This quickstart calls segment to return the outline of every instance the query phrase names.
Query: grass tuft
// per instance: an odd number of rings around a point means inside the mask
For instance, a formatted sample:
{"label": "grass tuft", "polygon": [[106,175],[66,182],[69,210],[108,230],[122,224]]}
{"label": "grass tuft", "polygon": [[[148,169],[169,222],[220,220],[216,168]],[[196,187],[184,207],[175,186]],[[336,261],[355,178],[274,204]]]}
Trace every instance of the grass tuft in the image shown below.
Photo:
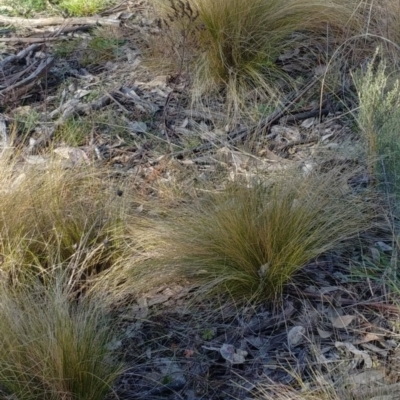
{"label": "grass tuft", "polygon": [[[165,11],[166,5],[162,3],[167,27],[178,26],[177,33],[181,32],[188,40],[184,41],[187,47],[193,47],[185,52],[195,53],[197,76],[195,84],[195,93],[199,96],[222,86],[227,89],[227,96],[233,104],[238,105],[246,91],[255,89],[260,92],[266,92],[268,96],[276,95],[272,82],[286,75],[276,65],[277,58],[284,50],[290,40],[290,35],[297,31],[326,32],[328,24],[333,29],[342,29],[351,18],[351,10],[346,7],[344,2],[317,0],[306,2],[302,0],[182,0],[169,0],[169,10]],[[182,43],[182,39],[174,42]]]}
{"label": "grass tuft", "polygon": [[61,399],[100,400],[110,391],[112,383],[122,371],[121,365],[113,360],[107,347],[113,338],[111,326],[98,302],[90,302],[83,298],[71,303],[70,295],[63,279],[54,279],[51,285],[36,284],[11,288],[3,284],[0,288],[1,297],[0,310],[0,388],[19,399],[32,400],[42,399],[57,400]]}
{"label": "grass tuft", "polygon": [[189,206],[175,214],[169,226],[165,240],[167,249],[164,255],[174,266],[178,265],[181,271],[187,276],[201,281],[210,288],[229,292],[234,297],[252,299],[273,299],[280,295],[284,286],[301,267],[320,254],[332,249],[339,243],[355,235],[368,227],[371,221],[371,215],[366,204],[353,195],[346,184],[346,177],[340,175],[336,169],[329,173],[320,176],[312,175],[306,178],[295,175],[286,176],[272,182],[260,182],[250,187],[240,184],[233,184],[221,193],[213,194],[193,207]]}
{"label": "grass tuft", "polygon": [[69,271],[71,281],[74,281],[76,290],[80,290],[101,273],[111,268],[121,260],[129,259],[139,253],[134,241],[134,235],[128,229],[128,225],[137,226],[140,216],[136,215],[127,219],[128,201],[133,201],[134,193],[119,196],[117,190],[122,188],[112,184],[108,178],[107,172],[100,167],[95,168],[88,165],[79,165],[72,168],[66,168],[59,162],[50,159],[40,166],[17,163],[16,157],[3,153],[0,159],[0,165],[2,172],[0,179],[0,253],[2,261],[0,268],[1,276],[11,282],[19,282],[38,275],[43,279],[52,276],[54,268],[63,268]]}

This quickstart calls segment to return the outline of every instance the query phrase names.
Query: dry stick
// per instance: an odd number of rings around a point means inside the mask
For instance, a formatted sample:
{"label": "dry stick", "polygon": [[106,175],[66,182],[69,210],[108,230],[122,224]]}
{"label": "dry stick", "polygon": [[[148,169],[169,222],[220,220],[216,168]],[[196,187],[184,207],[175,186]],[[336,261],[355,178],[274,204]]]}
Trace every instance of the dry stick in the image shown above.
{"label": "dry stick", "polygon": [[4,94],[22,87],[29,84],[30,83],[37,79],[48,71],[48,70],[52,65],[54,61],[54,57],[49,57],[41,62],[40,64],[33,73],[26,78],[0,91],[0,95]]}
{"label": "dry stick", "polygon": [[6,42],[27,43],[40,43],[52,41],[63,40],[65,40],[69,38],[61,37],[41,37],[43,38],[37,37],[13,37],[11,38],[0,38],[0,42]]}
{"label": "dry stick", "polygon": [[[92,28],[92,25],[78,25],[72,26],[67,24],[63,26],[60,26],[57,31],[44,31],[40,36],[20,37],[0,38],[0,42],[9,42],[32,43],[39,43],[39,44],[35,46],[40,46],[40,43],[50,41],[63,40],[70,39],[65,37],[59,37],[61,35],[78,31],[86,31]],[[67,22],[69,20],[64,20]],[[10,57],[15,57],[14,55]]]}
{"label": "dry stick", "polygon": [[0,62],[0,69],[3,69],[8,63],[16,61],[26,57],[31,51],[35,51],[41,47],[41,45],[39,44],[34,44],[30,46],[29,46],[21,51],[16,55],[12,55],[7,57]]}
{"label": "dry stick", "polygon": [[319,107],[314,109],[302,112],[294,113],[282,118],[280,121],[281,122],[287,123],[292,122],[296,122],[310,118],[317,117],[321,118],[322,116],[326,116],[330,113],[330,109],[329,107],[321,108]]}
{"label": "dry stick", "polygon": [[167,97],[164,106],[163,115],[163,119],[165,131],[166,139],[167,137],[167,142],[169,146],[170,151],[172,154],[173,150],[172,143],[168,132],[167,115],[167,109],[173,92],[170,92]]}
{"label": "dry stick", "polygon": [[11,17],[0,15],[0,23],[22,26],[23,27],[41,27],[55,25],[87,25],[120,26],[121,21],[117,19],[104,18],[98,17],[82,17],[70,18],[66,19],[62,17],[40,18],[30,19],[18,17]]}
{"label": "dry stick", "polygon": [[[40,62],[40,60],[36,60],[35,62],[31,64],[26,68],[10,76],[5,76],[4,82],[0,85],[0,90],[4,89],[4,88],[8,87],[16,82],[23,76],[29,73],[33,70],[37,68]],[[3,76],[4,74],[4,70],[0,70]]]}

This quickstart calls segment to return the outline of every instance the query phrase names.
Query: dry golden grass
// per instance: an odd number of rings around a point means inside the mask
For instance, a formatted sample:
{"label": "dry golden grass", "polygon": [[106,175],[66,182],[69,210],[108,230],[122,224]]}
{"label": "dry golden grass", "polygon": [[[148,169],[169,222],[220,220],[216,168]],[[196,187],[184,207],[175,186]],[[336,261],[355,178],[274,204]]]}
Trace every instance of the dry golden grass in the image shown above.
{"label": "dry golden grass", "polygon": [[[317,365],[318,372],[313,371],[313,375],[309,380],[305,381],[294,372],[295,384],[291,385],[279,384],[270,380],[266,377],[264,382],[258,384],[254,391],[254,398],[258,400],[386,400],[397,399],[399,394],[397,385],[381,382],[378,383],[373,381],[360,384],[356,378],[358,374],[355,370],[353,375],[348,373],[346,368],[341,369],[338,363],[336,367],[330,366],[334,369],[322,372]],[[380,370],[374,369],[371,374],[375,373],[379,375]]]}
{"label": "dry golden grass", "polygon": [[372,50],[369,44],[375,45],[380,44],[384,50],[385,57],[390,58],[393,63],[397,64],[400,59],[399,47],[400,43],[400,2],[391,0],[375,0],[359,1],[355,0],[357,11],[362,17],[364,24],[362,33],[367,36],[366,41],[360,43],[361,47],[364,47],[370,54]]}
{"label": "dry golden grass", "polygon": [[[0,160],[2,173],[0,180],[0,231],[1,235],[0,252],[3,257],[2,272],[16,272],[15,267],[19,270],[30,270],[35,273],[44,271],[59,263],[70,262],[75,257],[86,258],[87,275],[97,268],[106,268],[113,253],[107,249],[106,244],[112,232],[121,228],[121,217],[118,213],[118,200],[116,194],[109,193],[99,174],[93,168],[86,166],[79,167],[73,171],[62,167],[58,162],[50,162],[42,168],[15,163],[11,157],[4,155]],[[83,256],[82,248],[87,249]],[[110,248],[116,243],[110,243]],[[93,262],[88,262],[89,257]]]}
{"label": "dry golden grass", "polygon": [[[18,155],[13,156],[4,151],[0,158],[0,166],[2,173],[0,179],[0,253],[1,257],[0,276],[4,281],[14,284],[29,280],[39,275],[44,281],[51,278],[55,270],[61,269],[66,271],[77,292],[90,290],[108,294],[108,304],[125,295],[121,292],[127,290],[132,294],[142,284],[152,284],[138,280],[137,276],[143,274],[141,262],[149,257],[145,254],[148,250],[141,245],[141,232],[146,229],[147,222],[139,213],[133,212],[140,203],[136,203],[136,194],[132,187],[116,180],[106,170],[99,166],[81,165],[66,169],[59,161],[50,158],[47,163],[37,166],[18,161]],[[137,281],[137,287],[132,283]],[[111,278],[103,280],[105,276]]]}
{"label": "dry golden grass", "polygon": [[209,289],[224,291],[237,298],[256,299],[273,299],[280,295],[284,286],[301,267],[318,255],[332,249],[340,243],[368,227],[371,222],[370,206],[351,193],[346,183],[346,177],[341,175],[336,169],[326,174],[304,177],[291,173],[272,181],[262,181],[250,187],[243,184],[233,184],[221,193],[212,194],[197,203],[180,209],[164,222],[164,230],[160,235],[165,248],[161,262],[168,263],[186,276],[201,281]]}
{"label": "dry golden grass", "polygon": [[218,89],[225,88],[230,110],[234,111],[243,106],[243,99],[249,91],[256,90],[259,94],[264,93],[265,98],[280,96],[273,85],[277,78],[289,79],[275,64],[278,57],[285,49],[290,41],[290,35],[299,31],[309,31],[317,35],[324,36],[327,31],[341,30],[357,19],[349,2],[317,0],[309,1],[293,0],[170,0],[161,2],[156,0],[155,2],[161,9],[168,28],[169,35],[164,36],[174,44],[172,52],[164,54],[168,57],[175,59],[179,56],[183,64],[192,60],[195,78],[193,93],[197,99]]}
{"label": "dry golden grass", "polygon": [[47,400],[71,399],[101,400],[111,389],[112,383],[122,371],[122,365],[111,358],[111,352],[107,347],[113,339],[114,333],[99,300],[95,303],[83,298],[73,301],[71,299],[72,293],[65,276],[58,274],[46,285],[38,281],[27,286],[12,287],[0,284],[0,386],[6,393],[19,399],[34,400],[40,399]]}

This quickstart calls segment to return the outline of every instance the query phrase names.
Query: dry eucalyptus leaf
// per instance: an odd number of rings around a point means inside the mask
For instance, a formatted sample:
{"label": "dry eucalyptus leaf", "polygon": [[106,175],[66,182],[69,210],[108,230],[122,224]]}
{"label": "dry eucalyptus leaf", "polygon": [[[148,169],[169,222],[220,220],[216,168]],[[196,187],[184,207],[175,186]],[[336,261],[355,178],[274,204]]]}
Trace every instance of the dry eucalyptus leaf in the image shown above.
{"label": "dry eucalyptus leaf", "polygon": [[312,118],[305,119],[301,124],[301,127],[308,129],[312,127],[312,126],[317,123],[315,122],[317,121],[316,118],[312,117]]}
{"label": "dry eucalyptus leaf", "polygon": [[107,347],[108,350],[114,351],[118,349],[122,346],[122,341],[114,338],[111,342],[107,343],[106,347]]}
{"label": "dry eucalyptus leaf", "polygon": [[129,122],[128,124],[131,131],[135,133],[146,133],[148,129],[147,124],[143,122],[139,121],[135,121],[133,122]]}
{"label": "dry eucalyptus leaf", "polygon": [[322,294],[326,294],[340,290],[340,287],[336,286],[329,286],[325,287],[321,287],[319,291]]}
{"label": "dry eucalyptus leaf", "polygon": [[335,342],[335,347],[339,349],[343,349],[343,348],[350,352],[354,355],[356,360],[363,360],[366,368],[368,369],[372,367],[372,360],[370,356],[367,352],[359,350],[352,344],[347,342]]}
{"label": "dry eucalyptus leaf", "polygon": [[317,328],[318,333],[321,338],[325,339],[330,337],[333,333],[333,332],[324,331],[324,330]]}
{"label": "dry eucalyptus leaf", "polygon": [[268,264],[270,263],[265,263],[267,264],[263,264],[258,271],[258,274],[260,278],[264,278],[266,275],[268,271],[270,265]]}
{"label": "dry eucalyptus leaf", "polygon": [[380,251],[376,248],[377,247],[369,246],[370,254],[371,252],[372,259],[374,262],[379,263],[380,261],[381,256]]}
{"label": "dry eucalyptus leaf", "polygon": [[289,347],[294,347],[298,345],[303,341],[305,332],[307,330],[302,326],[293,326],[288,333],[287,338]]}
{"label": "dry eucalyptus leaf", "polygon": [[241,364],[245,362],[245,357],[249,354],[245,351],[238,349],[235,352],[235,349],[233,345],[227,344],[226,343],[222,345],[220,349],[220,353],[224,359],[232,363],[233,364]]}
{"label": "dry eucalyptus leaf", "polygon": [[340,316],[331,320],[332,324],[333,327],[336,328],[340,329],[341,328],[345,328],[357,317],[350,315],[343,315],[345,316]]}
{"label": "dry eucalyptus leaf", "polygon": [[381,341],[382,339],[383,338],[373,333],[368,333],[365,335],[360,339],[354,342],[353,343],[357,345],[359,344],[371,342],[369,341]]}
{"label": "dry eucalyptus leaf", "polygon": [[370,343],[365,343],[361,344],[361,346],[366,349],[370,350],[386,358],[388,354],[388,351],[380,348]]}
{"label": "dry eucalyptus leaf", "polygon": [[75,147],[66,146],[62,146],[55,149],[54,148],[54,152],[62,158],[70,160],[74,162],[75,163],[86,162],[86,164],[89,160],[88,157],[84,151],[80,149]]}
{"label": "dry eucalyptus leaf", "polygon": [[381,241],[379,241],[374,244],[378,247],[379,247],[380,250],[385,252],[389,252],[393,250],[393,247]]}

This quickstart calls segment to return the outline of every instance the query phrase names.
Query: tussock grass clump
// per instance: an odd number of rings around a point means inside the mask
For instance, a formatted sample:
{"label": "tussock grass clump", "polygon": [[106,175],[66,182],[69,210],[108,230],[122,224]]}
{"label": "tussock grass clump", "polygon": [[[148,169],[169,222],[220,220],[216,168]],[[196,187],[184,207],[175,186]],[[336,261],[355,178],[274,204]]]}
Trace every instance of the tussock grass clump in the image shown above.
{"label": "tussock grass clump", "polygon": [[270,299],[279,295],[285,285],[300,268],[315,257],[333,248],[339,243],[351,237],[368,227],[371,221],[369,206],[359,200],[349,192],[345,177],[340,176],[339,171],[335,170],[330,174],[312,175],[306,178],[291,174],[270,182],[260,182],[250,187],[240,184],[233,184],[221,193],[213,194],[200,201],[194,206],[187,207],[176,214],[169,226],[165,240],[167,249],[164,256],[170,259],[171,265],[178,266],[186,276],[202,281],[206,288],[226,291],[237,298]]}
{"label": "tussock grass clump", "polygon": [[[70,269],[78,286],[97,274],[111,267],[116,260],[126,255],[127,248],[124,243],[127,220],[125,215],[126,209],[124,199],[118,196],[115,191],[110,190],[110,184],[101,168],[96,170],[88,165],[77,166],[71,169],[63,167],[58,161],[49,161],[41,167],[17,162],[15,158],[3,153],[0,159],[1,174],[0,179],[0,251],[2,262],[0,269],[2,277],[16,281],[30,276],[51,274],[54,266],[63,266]],[[129,251],[134,252],[132,244]]]}
{"label": "tussock grass clump", "polygon": [[[362,2],[354,0],[354,3],[357,4],[357,12],[361,14],[363,19],[365,22],[363,31],[368,35],[371,35],[368,41],[372,44],[378,42],[381,47],[383,52],[389,60],[398,66],[399,58],[400,30],[400,4],[398,1],[386,0],[369,0]],[[364,42],[364,47],[369,48],[367,42]]]}
{"label": "tussock grass clump", "polygon": [[110,391],[113,382],[122,370],[120,364],[112,359],[108,346],[113,338],[111,326],[98,302],[91,302],[83,298],[75,302],[71,302],[67,286],[63,279],[54,279],[51,285],[37,284],[15,288],[0,285],[0,388],[19,399],[32,400],[42,399],[57,400],[61,399],[100,400]]}
{"label": "tussock grass clump", "polygon": [[[272,83],[278,77],[282,77],[283,73],[278,69],[275,63],[278,57],[284,50],[292,33],[304,30],[326,34],[327,23],[331,29],[342,29],[351,18],[351,10],[345,6],[349,3],[320,0],[306,1],[298,0],[185,0],[163,2],[165,18],[168,25],[184,26],[184,36],[191,39],[185,42],[188,48],[192,45],[191,51],[197,54],[196,61],[197,77],[195,85],[198,96],[217,87],[225,86],[228,92],[228,96],[233,103],[239,104],[244,91],[257,89],[261,92],[267,92],[269,96],[275,94]],[[165,11],[166,5],[170,5],[170,10]]]}
{"label": "tussock grass clump", "polygon": [[0,179],[0,280],[12,286],[28,283],[38,277],[45,283],[59,270],[64,271],[76,296],[87,294],[95,297],[101,294],[107,294],[103,301],[112,306],[153,287],[162,279],[155,274],[151,276],[147,262],[158,245],[147,232],[154,232],[154,223],[138,210],[146,201],[138,194],[132,181],[117,179],[109,169],[84,163],[66,168],[64,163],[51,158],[41,165],[30,165],[7,153],[0,154],[0,168],[2,172]]}

